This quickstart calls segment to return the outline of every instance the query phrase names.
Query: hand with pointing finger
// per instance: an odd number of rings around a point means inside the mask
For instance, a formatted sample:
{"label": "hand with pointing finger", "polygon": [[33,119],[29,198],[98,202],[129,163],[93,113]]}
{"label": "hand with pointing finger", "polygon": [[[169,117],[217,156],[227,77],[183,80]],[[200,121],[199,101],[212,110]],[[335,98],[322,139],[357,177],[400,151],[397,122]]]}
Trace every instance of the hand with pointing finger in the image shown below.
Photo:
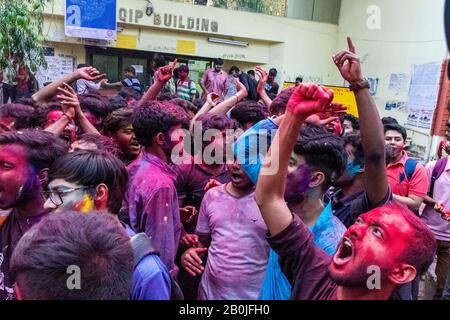
{"label": "hand with pointing finger", "polygon": [[347,37],[348,49],[341,51],[334,56],[333,55],[333,60],[340,72],[343,78],[350,83],[355,83],[363,80],[361,69],[360,59],[357,54],[354,46],[350,37]]}
{"label": "hand with pointing finger", "polygon": [[175,68],[177,63],[177,59],[175,59],[172,63],[166,66],[159,68],[156,72],[156,77],[157,81],[165,83],[171,79],[173,75],[173,71]]}

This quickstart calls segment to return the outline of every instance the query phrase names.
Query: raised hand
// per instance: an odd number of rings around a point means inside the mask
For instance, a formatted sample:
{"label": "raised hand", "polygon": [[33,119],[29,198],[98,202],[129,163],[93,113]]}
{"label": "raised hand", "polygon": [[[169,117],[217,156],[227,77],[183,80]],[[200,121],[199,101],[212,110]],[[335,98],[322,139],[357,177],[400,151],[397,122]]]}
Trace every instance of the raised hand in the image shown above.
{"label": "raised hand", "polygon": [[201,256],[203,256],[207,250],[207,248],[191,248],[187,250],[186,250],[182,256],[181,258],[181,262],[182,266],[191,276],[195,276],[200,274],[203,272],[204,268],[202,264]]}
{"label": "raised hand", "polygon": [[77,69],[76,72],[78,78],[87,80],[92,81],[100,80],[106,77],[106,75],[104,72],[103,74],[99,72],[96,68],[90,67],[82,67],[84,68]]}
{"label": "raised hand", "polygon": [[257,86],[257,92],[259,92],[266,89],[265,88],[265,87],[268,80],[268,73],[261,67],[256,67],[255,70],[256,74],[258,75],[259,79]]}
{"label": "raised hand", "polygon": [[221,97],[216,93],[212,92],[207,95],[207,101],[210,105],[214,107],[219,103],[219,99]]}
{"label": "raised hand", "polygon": [[354,46],[350,37],[347,37],[348,49],[341,51],[334,56],[333,55],[333,60],[340,72],[343,78],[350,83],[354,83],[363,80],[361,70],[360,58],[356,55],[356,51]]}
{"label": "raised hand", "polygon": [[63,112],[69,117],[72,119],[79,113],[77,112],[81,112],[81,109],[79,101],[77,95],[71,86],[70,87],[67,83],[63,83],[62,87],[58,87],[58,92],[59,92],[56,98],[60,100]]}
{"label": "raised hand", "polygon": [[166,66],[159,68],[156,72],[156,77],[157,81],[165,83],[171,79],[173,75],[173,71],[175,68],[177,63],[177,59],[175,59],[172,63]]}
{"label": "raised hand", "polygon": [[300,84],[293,93],[287,105],[287,110],[291,112],[299,118],[307,119],[311,115],[319,113],[320,114],[330,112],[336,112],[345,110],[345,107],[339,104],[331,103],[333,99],[333,90],[328,90],[315,84]]}

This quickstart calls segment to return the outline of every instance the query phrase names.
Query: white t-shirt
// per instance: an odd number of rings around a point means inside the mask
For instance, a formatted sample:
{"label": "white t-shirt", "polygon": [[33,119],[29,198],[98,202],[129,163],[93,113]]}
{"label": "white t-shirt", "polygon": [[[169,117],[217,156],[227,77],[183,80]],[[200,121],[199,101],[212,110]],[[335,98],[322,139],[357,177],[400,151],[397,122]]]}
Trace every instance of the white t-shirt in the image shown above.
{"label": "white t-shirt", "polygon": [[89,89],[98,90],[100,90],[101,86],[101,83],[95,83],[95,82],[83,79],[79,79],[76,83],[77,87],[77,93],[79,94],[83,94],[88,93]]}
{"label": "white t-shirt", "polygon": [[267,228],[263,220],[254,198],[254,192],[241,198],[235,198],[226,191],[224,185],[209,190],[205,195],[202,202],[196,229],[197,234],[211,235],[211,243],[208,250],[208,257],[199,288],[198,300],[257,300],[265,273],[268,260],[269,245],[266,240]]}

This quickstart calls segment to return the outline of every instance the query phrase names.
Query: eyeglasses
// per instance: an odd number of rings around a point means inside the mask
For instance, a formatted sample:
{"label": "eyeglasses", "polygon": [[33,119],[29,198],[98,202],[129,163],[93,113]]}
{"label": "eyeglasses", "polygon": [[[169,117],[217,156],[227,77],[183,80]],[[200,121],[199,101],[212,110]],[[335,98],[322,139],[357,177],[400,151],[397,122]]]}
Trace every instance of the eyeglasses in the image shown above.
{"label": "eyeglasses", "polygon": [[73,188],[68,189],[61,191],[43,191],[42,194],[45,199],[50,199],[50,200],[54,205],[59,206],[63,204],[63,201],[62,196],[78,190],[85,190],[90,189],[93,187],[91,186],[88,187],[84,186],[83,187]]}

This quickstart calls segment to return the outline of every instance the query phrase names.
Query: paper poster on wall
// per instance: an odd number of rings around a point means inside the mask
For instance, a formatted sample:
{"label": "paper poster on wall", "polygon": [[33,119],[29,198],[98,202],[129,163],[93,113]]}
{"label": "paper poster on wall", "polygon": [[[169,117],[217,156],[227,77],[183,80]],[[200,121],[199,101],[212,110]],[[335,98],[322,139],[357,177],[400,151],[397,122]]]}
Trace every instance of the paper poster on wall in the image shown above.
{"label": "paper poster on wall", "polygon": [[[347,107],[347,113],[358,117],[358,112],[355,95],[350,89],[346,87],[341,87],[324,85],[328,89],[333,90],[334,96],[333,102],[340,103]],[[295,86],[295,82],[284,82],[283,89]]]}
{"label": "paper poster on wall", "polygon": [[441,68],[441,64],[437,63],[428,63],[430,64],[417,65],[413,65],[413,69],[411,83],[408,100],[408,116],[406,124],[407,126],[425,129],[431,129],[433,115],[437,102],[439,87],[439,83]]}
{"label": "paper poster on wall", "polygon": [[409,78],[408,74],[404,73],[400,73],[394,74],[394,73],[390,75],[389,87],[388,88],[393,94],[397,96],[399,95],[406,94],[408,91],[409,82]]}
{"label": "paper poster on wall", "polygon": [[378,88],[379,79],[377,78],[370,77],[367,79],[370,85],[369,91],[372,96],[376,95]]}
{"label": "paper poster on wall", "polygon": [[58,56],[45,56],[48,65],[47,69],[40,67],[37,72],[35,76],[39,84],[39,87],[42,88],[46,82],[52,82],[60,78],[65,75],[72,73],[74,70],[74,56],[56,55]]}

